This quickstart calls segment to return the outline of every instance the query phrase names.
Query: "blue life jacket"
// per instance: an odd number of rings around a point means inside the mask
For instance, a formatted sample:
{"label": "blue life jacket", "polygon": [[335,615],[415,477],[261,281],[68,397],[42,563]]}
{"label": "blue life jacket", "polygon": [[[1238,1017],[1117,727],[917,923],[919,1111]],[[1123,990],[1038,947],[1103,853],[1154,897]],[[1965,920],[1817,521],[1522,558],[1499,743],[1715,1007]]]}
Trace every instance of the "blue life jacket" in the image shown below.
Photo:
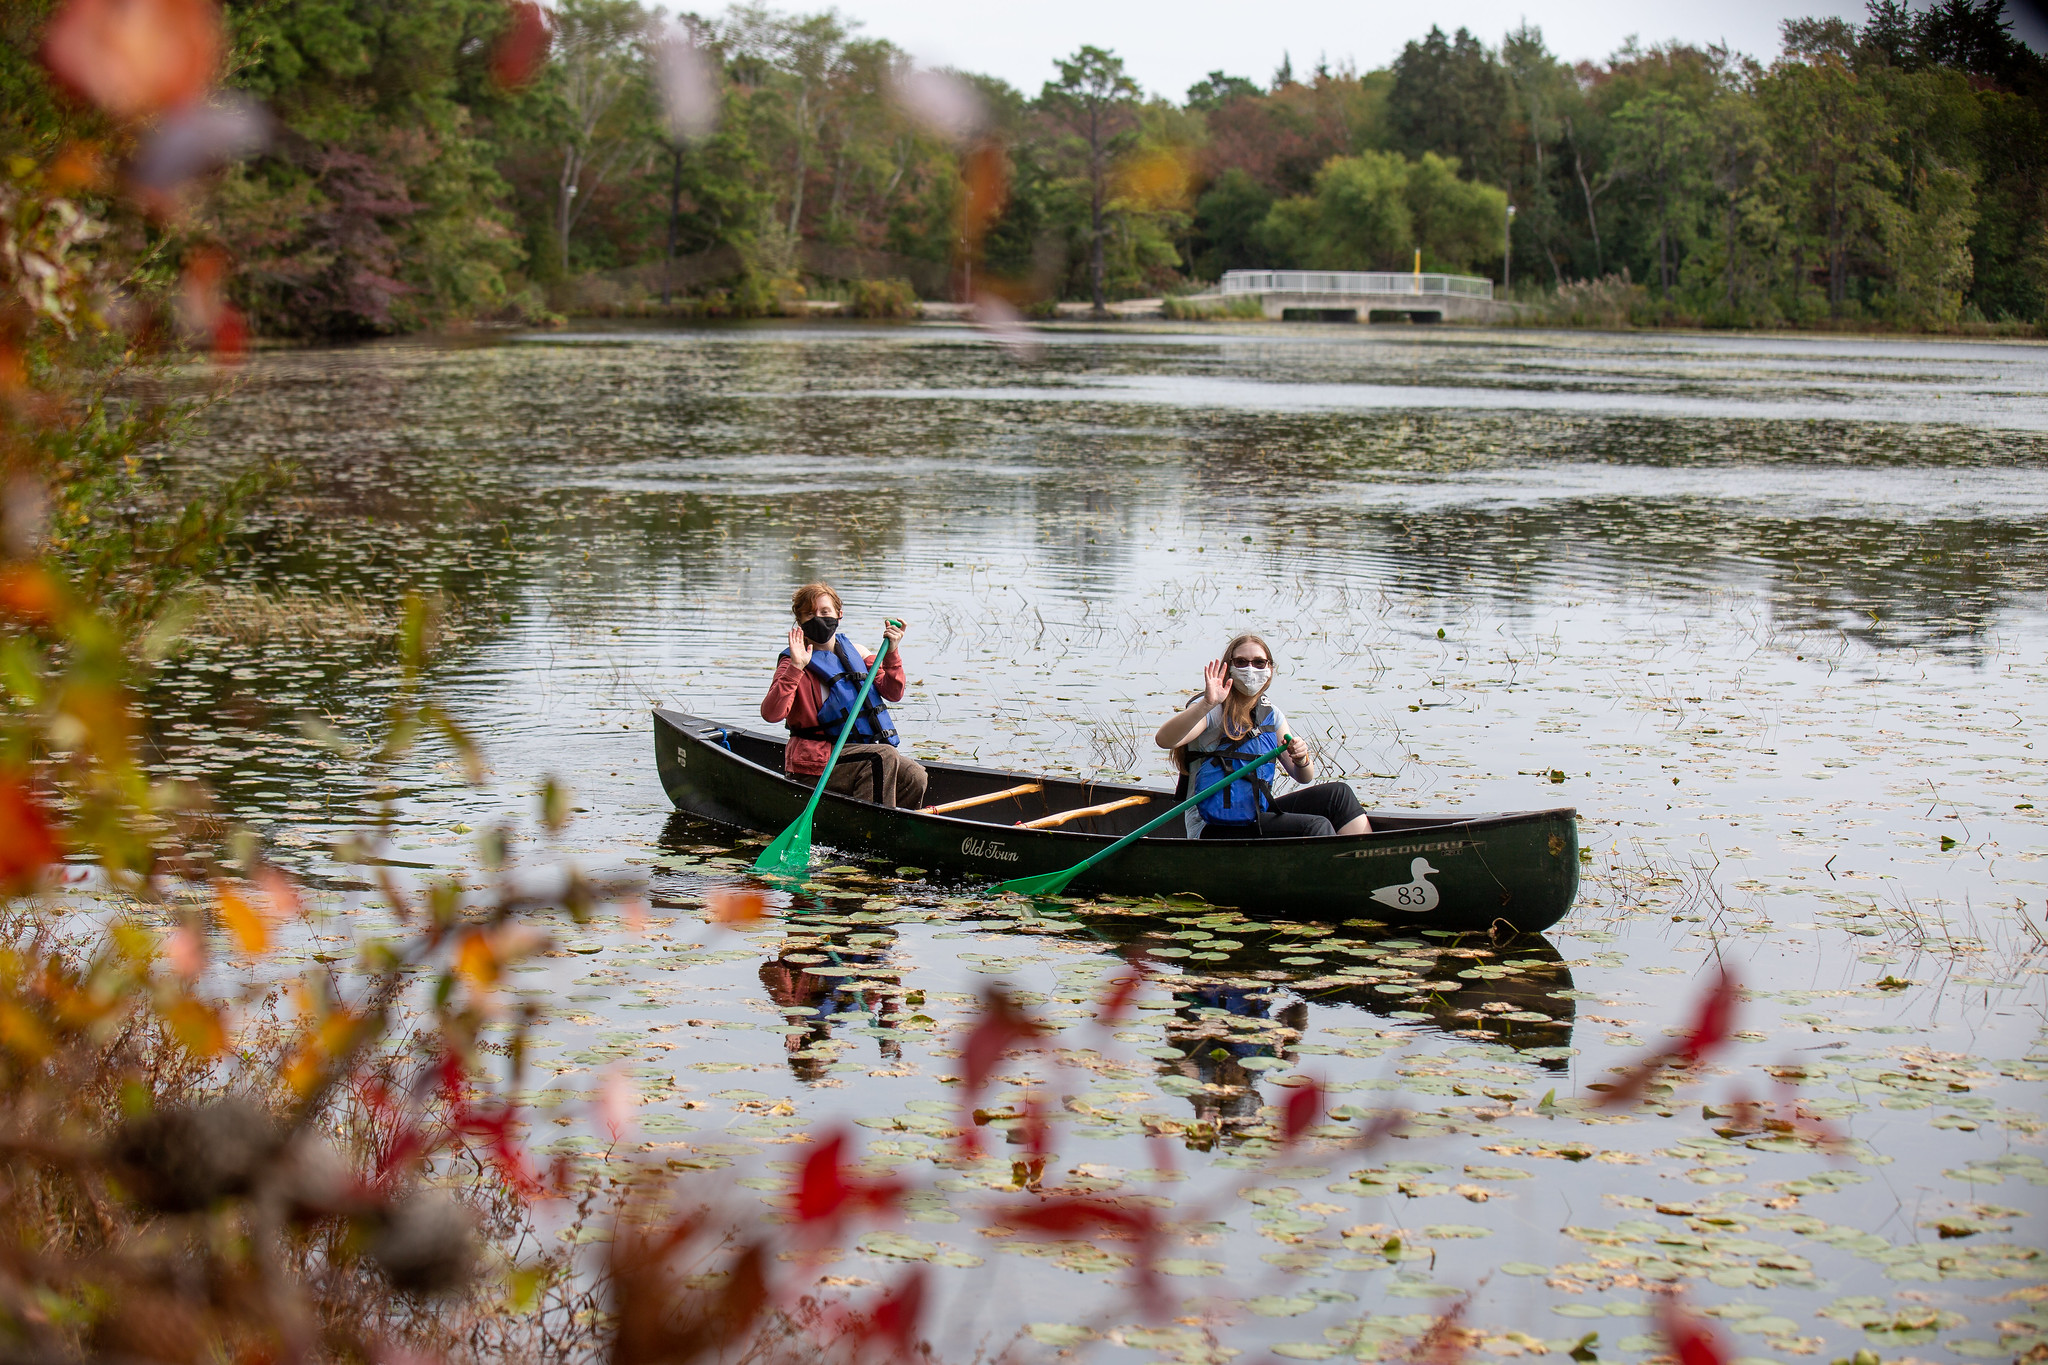
{"label": "blue life jacket", "polygon": [[[1252,728],[1241,738],[1215,750],[1187,749],[1188,756],[1198,759],[1189,779],[1189,792],[1200,791],[1242,767],[1246,761],[1266,755],[1280,746],[1271,708],[1262,704],[1254,711]],[[1205,824],[1255,827],[1258,815],[1270,806],[1272,764],[1261,771],[1242,778],[1200,803],[1197,808]]]}
{"label": "blue life jacket", "polygon": [[[785,722],[793,737],[835,742],[868,673],[868,665],[854,646],[842,635],[835,635],[829,649],[813,648],[808,671],[821,682],[822,692],[817,726],[800,728],[792,722]],[[849,744],[900,744],[893,721],[878,695],[871,688],[848,740]],[[786,648],[781,657],[791,657]]]}

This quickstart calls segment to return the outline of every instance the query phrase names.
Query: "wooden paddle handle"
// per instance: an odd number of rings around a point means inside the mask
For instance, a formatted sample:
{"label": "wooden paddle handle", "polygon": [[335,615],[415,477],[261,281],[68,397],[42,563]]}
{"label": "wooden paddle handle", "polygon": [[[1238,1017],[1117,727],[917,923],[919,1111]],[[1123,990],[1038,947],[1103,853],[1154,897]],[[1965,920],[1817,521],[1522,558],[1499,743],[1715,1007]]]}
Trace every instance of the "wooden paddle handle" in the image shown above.
{"label": "wooden paddle handle", "polygon": [[1042,783],[1031,782],[994,792],[937,805],[931,805],[921,808],[921,813],[940,814],[994,802],[1002,799],[1035,793],[1043,789]]}
{"label": "wooden paddle handle", "polygon": [[1028,821],[1018,822],[1016,827],[1036,829],[1057,826],[1076,819],[1104,814],[1138,805],[1147,804],[1151,798],[1144,795],[1134,795],[1112,802],[1070,810]]}

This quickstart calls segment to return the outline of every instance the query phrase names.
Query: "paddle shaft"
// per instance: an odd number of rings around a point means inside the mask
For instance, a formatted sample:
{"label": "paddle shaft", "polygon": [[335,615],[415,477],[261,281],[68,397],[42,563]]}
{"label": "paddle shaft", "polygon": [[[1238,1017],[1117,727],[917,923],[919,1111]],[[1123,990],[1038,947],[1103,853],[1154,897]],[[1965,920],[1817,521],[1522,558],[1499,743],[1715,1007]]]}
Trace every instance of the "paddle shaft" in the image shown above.
{"label": "paddle shaft", "polygon": [[1239,767],[1213,784],[1169,809],[1067,871],[1065,878],[1069,880],[1113,855],[1174,817],[1183,813],[1242,777],[1284,756],[1287,746],[1292,743],[1292,736],[1282,736],[1279,747]]}
{"label": "paddle shaft", "polygon": [[[856,697],[803,812],[787,829],[767,846],[754,865],[757,871],[781,871],[790,850],[801,848],[803,862],[808,863],[810,850],[810,830],[814,815],[836,763],[854,728],[892,642],[885,634],[874,658],[870,664]],[[901,624],[891,620],[888,624]]]}
{"label": "paddle shaft", "polygon": [[867,671],[853,704],[829,755],[827,762],[801,818],[805,825],[809,824],[826,788],[826,784],[852,732],[892,642],[885,634],[875,656]]}

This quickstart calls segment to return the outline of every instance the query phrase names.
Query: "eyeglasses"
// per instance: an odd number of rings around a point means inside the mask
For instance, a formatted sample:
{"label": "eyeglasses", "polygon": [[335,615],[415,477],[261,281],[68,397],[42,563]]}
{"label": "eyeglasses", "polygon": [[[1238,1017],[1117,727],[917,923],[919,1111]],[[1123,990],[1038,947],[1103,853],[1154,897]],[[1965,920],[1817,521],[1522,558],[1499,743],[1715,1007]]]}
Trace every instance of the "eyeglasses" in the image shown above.
{"label": "eyeglasses", "polygon": [[1270,666],[1270,661],[1264,658],[1249,659],[1245,658],[1238,658],[1233,661],[1233,667],[1266,668]]}

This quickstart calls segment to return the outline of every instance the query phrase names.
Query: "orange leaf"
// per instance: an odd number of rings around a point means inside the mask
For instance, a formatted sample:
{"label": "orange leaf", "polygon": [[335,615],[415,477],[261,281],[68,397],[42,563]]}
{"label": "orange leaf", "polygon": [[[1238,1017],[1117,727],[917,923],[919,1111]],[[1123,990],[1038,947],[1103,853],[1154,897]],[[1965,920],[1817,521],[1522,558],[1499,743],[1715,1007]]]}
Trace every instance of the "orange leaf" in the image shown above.
{"label": "orange leaf", "polygon": [[185,105],[200,97],[218,74],[224,47],[219,11],[213,0],[66,0],[45,29],[40,55],[42,62],[62,87],[123,121]]}
{"label": "orange leaf", "polygon": [[752,924],[764,918],[766,905],[765,895],[757,890],[722,888],[711,893],[706,902],[707,917],[713,922],[727,924]]}
{"label": "orange leaf", "polygon": [[80,684],[69,689],[63,700],[63,709],[82,726],[101,755],[111,759],[132,734],[132,718],[126,695],[120,688],[101,684]]}
{"label": "orange leaf", "polygon": [[40,566],[29,564],[14,564],[0,570],[0,610],[16,618],[37,623],[46,623],[54,617],[62,602],[62,591],[55,578]]}
{"label": "orange leaf", "polygon": [[499,973],[499,960],[487,936],[480,931],[472,931],[463,935],[456,954],[455,967],[457,972],[476,987],[487,990],[496,983]]}
{"label": "orange leaf", "polygon": [[179,1043],[196,1056],[207,1059],[217,1056],[225,1050],[227,1041],[225,1025],[218,1010],[202,1001],[188,997],[175,1002],[163,1012],[166,1023]]}
{"label": "orange leaf", "polygon": [[33,889],[40,880],[46,867],[57,859],[61,851],[56,837],[41,806],[19,777],[13,774],[0,774],[0,890],[8,894],[23,894]]}
{"label": "orange leaf", "polygon": [[1009,159],[1001,143],[992,138],[981,142],[965,157],[962,169],[964,188],[961,204],[963,235],[970,244],[970,251],[979,243],[986,227],[1001,211],[1007,201],[1009,192]]}
{"label": "orange leaf", "polygon": [[302,1096],[311,1092],[317,1084],[322,1073],[321,1060],[309,1050],[301,1049],[293,1054],[283,1067],[281,1074],[288,1085],[298,1094]]}
{"label": "orange leaf", "polygon": [[0,1000],[0,1044],[19,1055],[38,1061],[49,1054],[53,1042],[46,1027],[37,1016],[16,1000]]}
{"label": "orange leaf", "polygon": [[271,946],[269,931],[264,917],[251,902],[230,887],[222,885],[217,888],[218,907],[221,919],[234,937],[242,952],[250,956],[259,956],[268,952]]}
{"label": "orange leaf", "polygon": [[64,192],[98,189],[105,181],[107,173],[105,160],[98,145],[87,141],[72,141],[61,149],[51,165],[50,178],[55,187]]}

